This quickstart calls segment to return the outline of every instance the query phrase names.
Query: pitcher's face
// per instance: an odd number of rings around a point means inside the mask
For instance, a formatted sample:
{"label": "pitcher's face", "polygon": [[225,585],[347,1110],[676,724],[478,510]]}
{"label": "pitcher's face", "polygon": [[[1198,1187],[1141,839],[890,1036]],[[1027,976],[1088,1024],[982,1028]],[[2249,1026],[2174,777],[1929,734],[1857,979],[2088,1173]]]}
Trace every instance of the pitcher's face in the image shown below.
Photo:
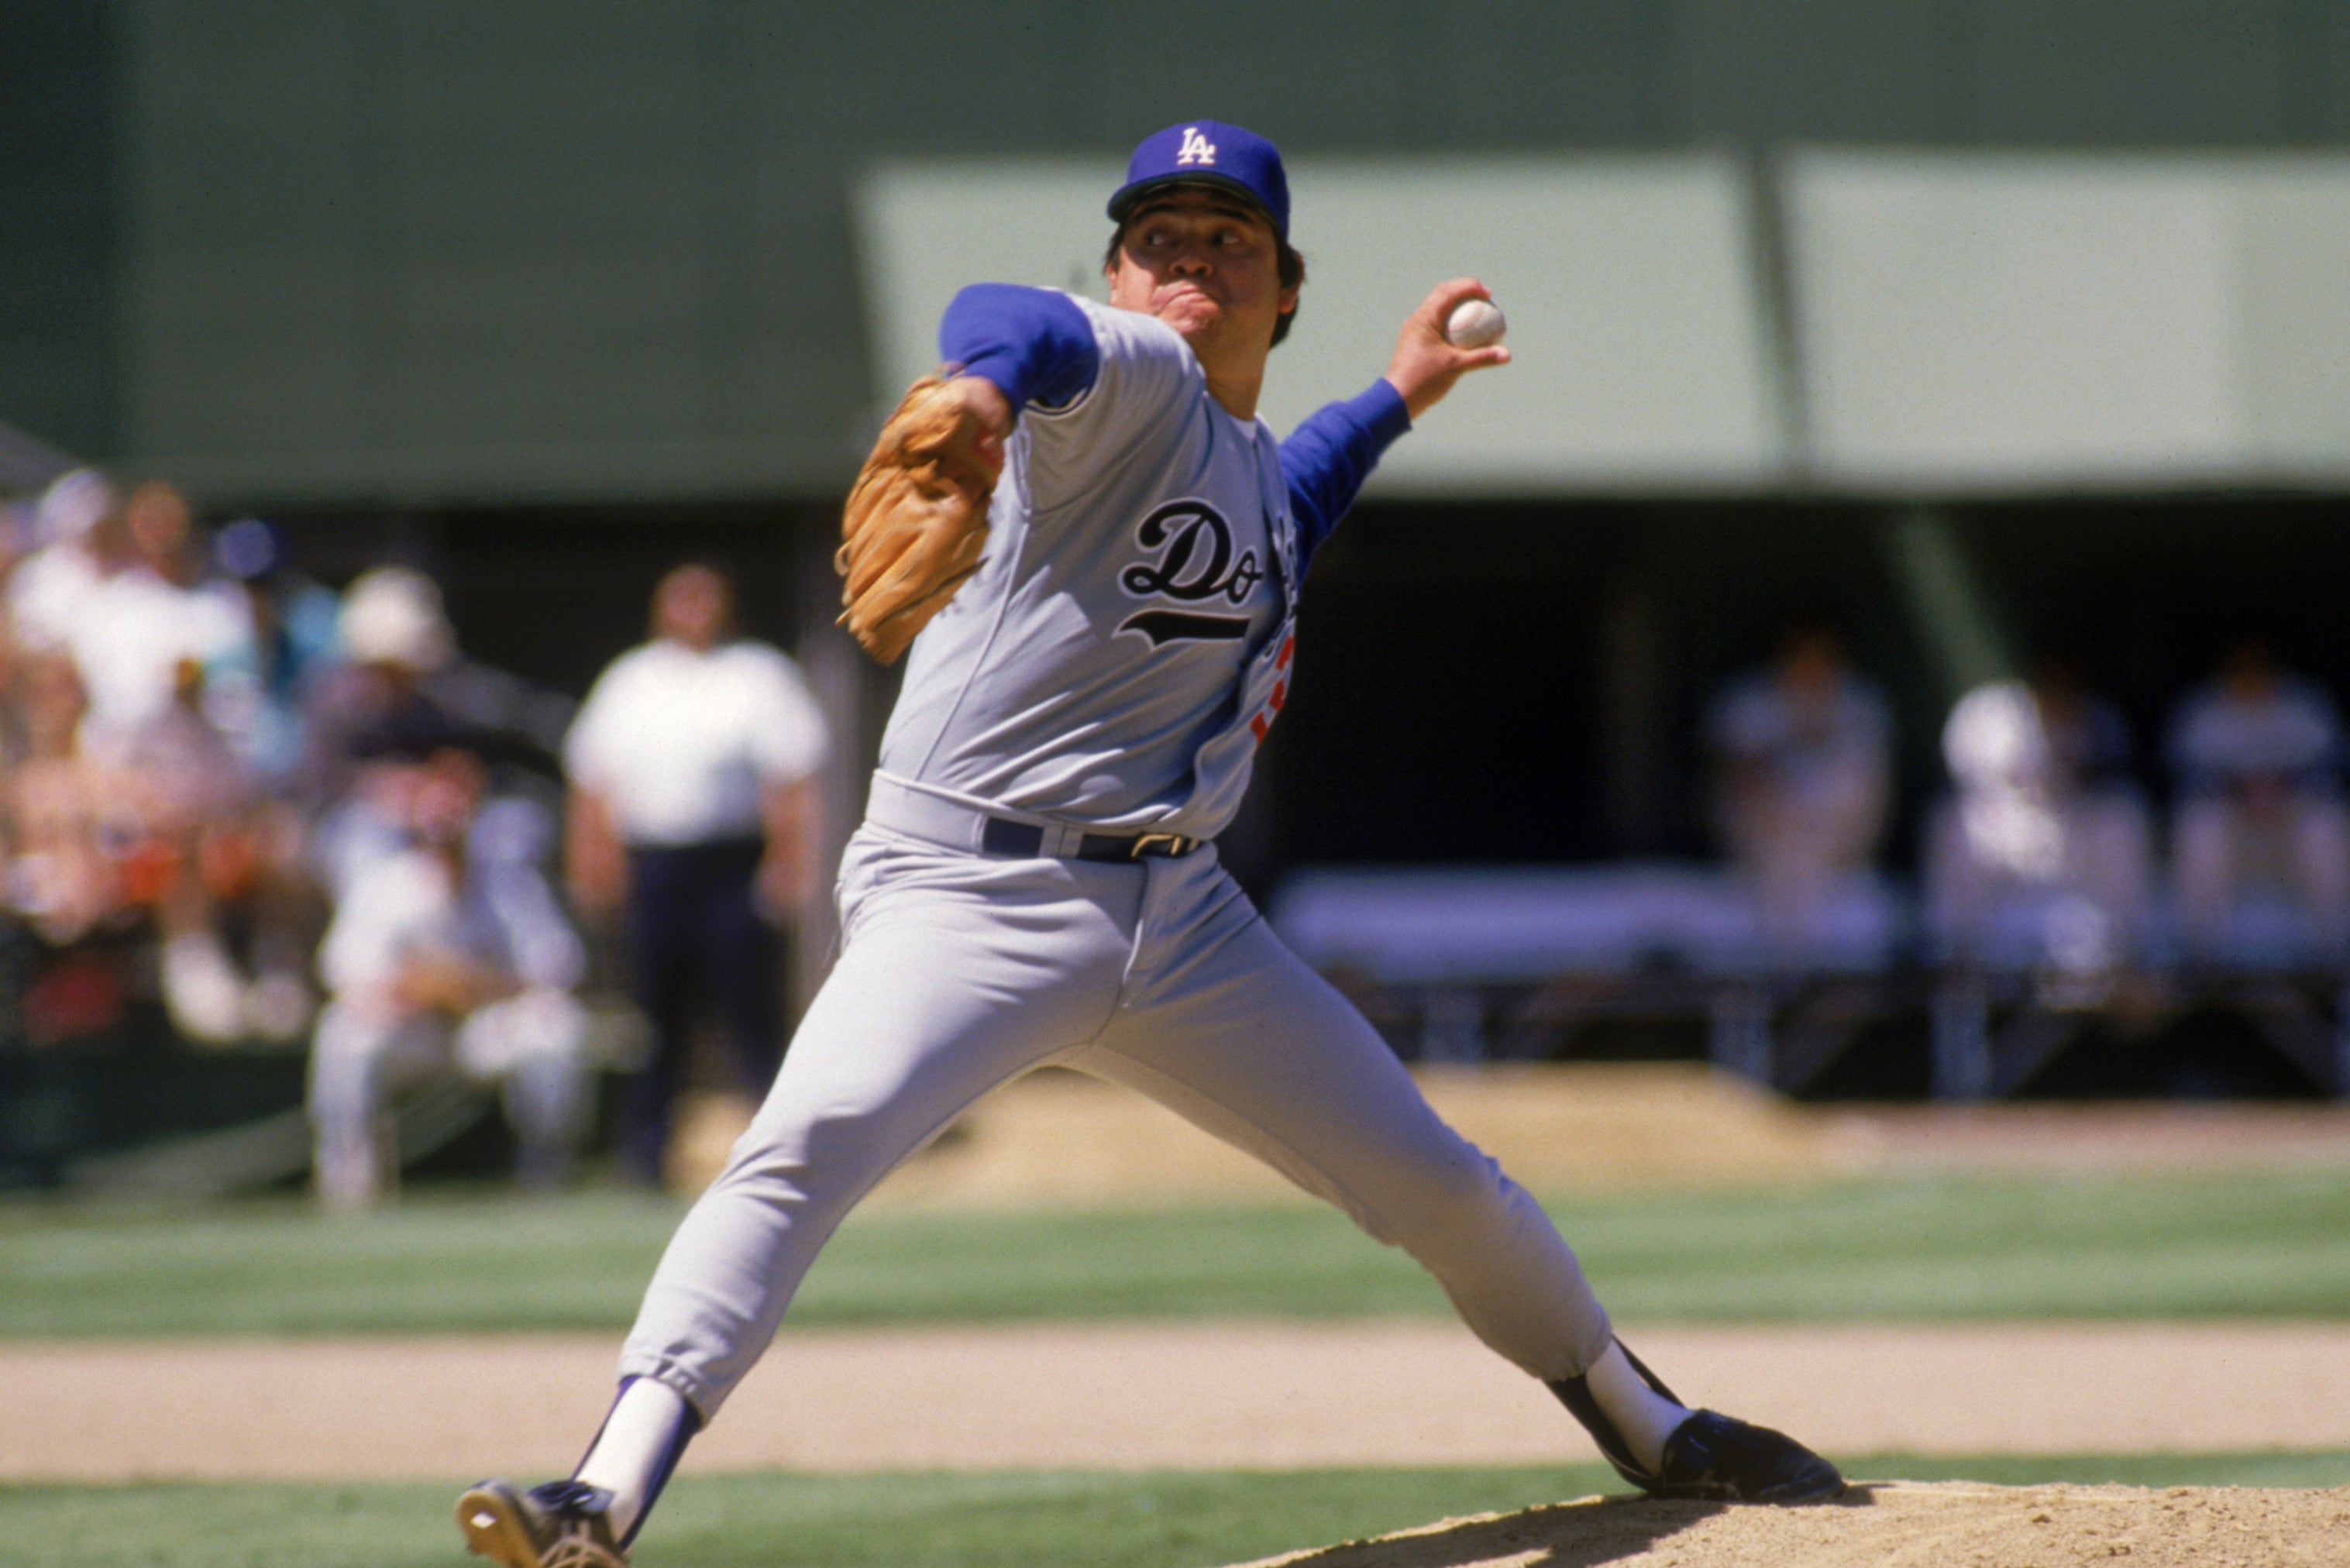
{"label": "pitcher's face", "polygon": [[1182,335],[1202,362],[1231,353],[1268,354],[1278,318],[1296,305],[1297,291],[1279,284],[1279,244],[1269,223],[1245,199],[1208,185],[1176,185],[1146,197],[1126,221],[1116,262],[1107,273],[1111,305],[1155,317]]}

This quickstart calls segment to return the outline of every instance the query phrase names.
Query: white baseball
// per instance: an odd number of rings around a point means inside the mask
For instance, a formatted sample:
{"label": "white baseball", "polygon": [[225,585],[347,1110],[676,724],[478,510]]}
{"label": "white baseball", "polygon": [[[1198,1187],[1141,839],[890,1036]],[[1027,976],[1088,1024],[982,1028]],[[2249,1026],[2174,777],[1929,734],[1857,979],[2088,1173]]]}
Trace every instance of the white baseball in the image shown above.
{"label": "white baseball", "polygon": [[1480,348],[1499,342],[1506,332],[1506,320],[1502,311],[1489,300],[1471,298],[1461,303],[1451,313],[1445,327],[1445,337],[1453,346],[1465,349]]}

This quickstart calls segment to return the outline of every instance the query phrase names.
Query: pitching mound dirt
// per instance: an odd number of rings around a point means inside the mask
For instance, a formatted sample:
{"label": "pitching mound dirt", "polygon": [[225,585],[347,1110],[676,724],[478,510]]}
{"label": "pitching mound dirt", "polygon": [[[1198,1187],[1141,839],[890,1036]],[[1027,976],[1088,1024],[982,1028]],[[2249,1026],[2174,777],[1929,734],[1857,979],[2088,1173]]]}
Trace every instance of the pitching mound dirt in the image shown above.
{"label": "pitching mound dirt", "polygon": [[1964,1565],[1968,1568],[2051,1568],[2126,1560],[2131,1568],[2220,1568],[2230,1563],[2280,1568],[2350,1563],[2350,1490],[2089,1487],[1995,1488],[1970,1484],[1871,1483],[1855,1486],[1838,1505],[1785,1510],[1597,1497],[1516,1513],[1450,1521],[1394,1535],[1269,1558],[1246,1568],[1879,1568],[1888,1565]]}

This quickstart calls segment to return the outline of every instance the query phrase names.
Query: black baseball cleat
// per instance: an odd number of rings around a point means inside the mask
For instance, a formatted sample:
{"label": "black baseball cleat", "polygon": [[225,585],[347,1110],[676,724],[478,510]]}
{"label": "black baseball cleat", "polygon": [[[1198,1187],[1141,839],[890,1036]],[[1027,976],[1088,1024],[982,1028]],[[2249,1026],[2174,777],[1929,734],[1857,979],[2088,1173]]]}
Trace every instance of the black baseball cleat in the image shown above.
{"label": "black baseball cleat", "polygon": [[[1548,1386],[1586,1428],[1612,1467],[1626,1480],[1654,1497],[1795,1505],[1830,1501],[1841,1495],[1846,1482],[1833,1465],[1783,1433],[1704,1409],[1695,1410],[1666,1437],[1658,1469],[1650,1472],[1634,1458],[1629,1442],[1597,1402],[1584,1375],[1551,1382]],[[1677,1406],[1685,1404],[1620,1340],[1615,1344],[1636,1374],[1659,1396]]]}
{"label": "black baseball cleat", "polygon": [[1701,1408],[1675,1428],[1665,1443],[1658,1472],[1650,1477],[1618,1464],[1618,1470],[1654,1497],[1781,1504],[1798,1504],[1832,1501],[1845,1490],[1845,1480],[1832,1464],[1783,1433]]}
{"label": "black baseball cleat", "polygon": [[483,1481],[462,1495],[455,1514],[469,1552],[507,1568],[627,1568],[628,1554],[615,1538],[606,1516],[612,1494],[577,1480],[549,1481],[521,1493],[504,1480]]}

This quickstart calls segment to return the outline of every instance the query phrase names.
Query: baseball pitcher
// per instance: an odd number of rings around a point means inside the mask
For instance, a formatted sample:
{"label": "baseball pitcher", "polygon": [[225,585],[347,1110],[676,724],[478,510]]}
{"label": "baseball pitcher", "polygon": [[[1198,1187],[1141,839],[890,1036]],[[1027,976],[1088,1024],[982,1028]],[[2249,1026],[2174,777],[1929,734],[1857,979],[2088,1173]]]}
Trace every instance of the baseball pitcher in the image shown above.
{"label": "baseball pitcher", "polygon": [[525,1490],[491,1480],[464,1493],[457,1515],[470,1549],[509,1568],[611,1568],[626,1552],[684,1446],[763,1353],[816,1252],[857,1200],[991,1088],[1047,1064],[1127,1084],[1274,1167],[1430,1271],[1479,1338],[1555,1390],[1628,1480],[1655,1495],[1791,1502],[1834,1497],[1843,1485],[1832,1466],[1783,1435],[1683,1405],[1622,1348],[1570,1251],[1532,1198],[1435,1116],[1379,1035],[1279,942],[1218,862],[1214,841],[1240,805],[1255,752],[1287,697],[1305,570],[1381,453],[1468,373],[1507,362],[1506,348],[1459,348],[1443,333],[1451,312],[1486,291],[1470,278],[1440,285],[1404,322],[1385,376],[1278,441],[1255,413],[1270,352],[1295,317],[1305,265],[1288,242],[1289,194],[1277,150],[1239,127],[1200,119],[1145,139],[1111,201],[1107,306],[1049,290],[978,285],[955,297],[939,329],[946,369],[910,389],[856,483],[843,524],[844,625],[880,660],[909,656],[902,691],[837,888],[843,945],[758,1116],[671,1241],[624,1348],[616,1401],[576,1475]]}

